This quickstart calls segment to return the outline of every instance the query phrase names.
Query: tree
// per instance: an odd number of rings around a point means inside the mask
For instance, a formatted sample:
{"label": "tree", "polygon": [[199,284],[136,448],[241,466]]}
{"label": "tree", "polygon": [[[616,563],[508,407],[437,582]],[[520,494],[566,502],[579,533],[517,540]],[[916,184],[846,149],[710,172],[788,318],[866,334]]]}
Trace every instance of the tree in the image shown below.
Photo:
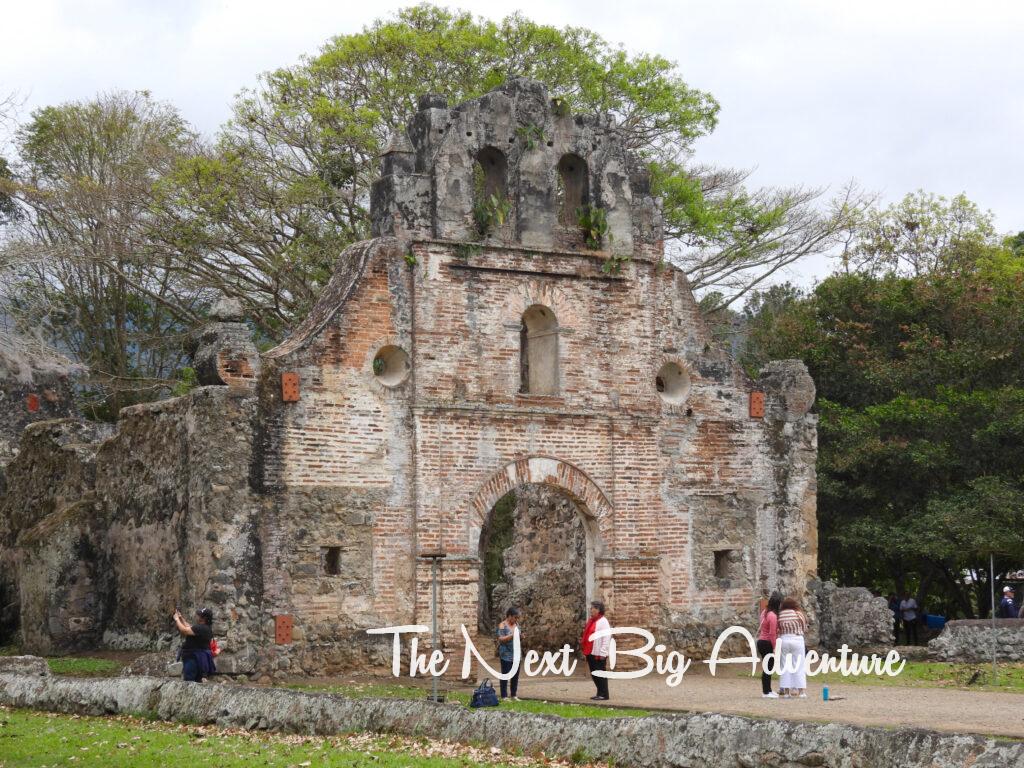
{"label": "tree", "polygon": [[880,274],[892,271],[917,276],[929,273],[952,274],[971,269],[975,261],[998,243],[990,212],[983,212],[962,193],[951,199],[920,191],[904,196],[902,201],[883,209],[874,209],[867,217],[856,241],[843,257],[848,268]]}
{"label": "tree", "polygon": [[3,250],[2,262],[7,268],[6,310],[24,331],[43,336],[88,367],[92,388],[86,408],[91,415],[110,419],[124,405],[164,393],[185,358],[184,340],[195,321],[203,290],[180,278],[175,255],[152,236],[153,185],[186,153],[194,136],[174,109],[151,99],[147,93],[115,93],[92,100],[38,109],[16,135],[20,159],[12,189],[26,213]]}
{"label": "tree", "polygon": [[656,192],[664,203],[673,259],[687,271],[696,289],[719,290],[723,307],[782,267],[803,256],[833,246],[862,202],[854,190],[847,190],[829,211],[817,211],[818,192],[802,190],[745,191],[745,174],[687,165],[695,140],[714,129],[719,106],[710,95],[686,85],[672,63],[657,55],[628,55],[585,28],[541,26],[516,13],[498,23],[422,4],[400,12],[395,19],[375,22],[360,33],[335,37],[315,56],[265,75],[258,89],[243,93],[215,147],[180,166],[163,193],[167,224],[161,228],[172,245],[188,255],[184,269],[243,301],[264,331],[276,336],[313,302],[343,246],[368,234],[369,187],[378,172],[378,155],[392,134],[403,129],[421,94],[436,93],[455,103],[481,95],[516,74],[541,79],[569,110],[614,114],[628,143],[652,168]]}
{"label": "tree", "polygon": [[799,357],[807,363],[818,390],[820,572],[843,583],[867,585],[887,590],[914,586],[922,597],[930,593],[932,606],[957,615],[975,616],[987,609],[987,555],[996,543],[997,569],[1019,567],[1024,551],[1019,515],[1024,495],[1024,299],[1024,259],[1006,248],[987,244],[974,251],[971,260],[938,259],[929,262],[934,268],[915,275],[853,271],[832,275],[805,297],[786,290],[749,304],[750,340],[746,362],[752,367],[771,357]]}

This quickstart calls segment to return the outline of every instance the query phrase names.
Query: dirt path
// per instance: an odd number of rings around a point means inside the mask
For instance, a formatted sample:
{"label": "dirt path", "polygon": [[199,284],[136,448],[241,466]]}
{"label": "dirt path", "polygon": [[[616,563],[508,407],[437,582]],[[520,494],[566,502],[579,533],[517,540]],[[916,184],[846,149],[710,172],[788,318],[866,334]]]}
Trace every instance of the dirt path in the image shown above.
{"label": "dirt path", "polygon": [[[956,732],[966,732],[1024,737],[1024,694],[968,691],[935,688],[872,686],[864,684],[829,683],[830,695],[844,697],[839,701],[822,701],[822,684],[809,680],[808,699],[763,699],[758,678],[737,677],[735,669],[720,671],[714,678],[694,664],[678,687],[670,688],[661,677],[651,676],[635,680],[610,680],[611,705],[686,711],[710,711],[763,717],[892,727],[901,726]],[[521,681],[520,698],[588,703],[595,690],[589,679],[578,674],[572,678],[532,678]]]}

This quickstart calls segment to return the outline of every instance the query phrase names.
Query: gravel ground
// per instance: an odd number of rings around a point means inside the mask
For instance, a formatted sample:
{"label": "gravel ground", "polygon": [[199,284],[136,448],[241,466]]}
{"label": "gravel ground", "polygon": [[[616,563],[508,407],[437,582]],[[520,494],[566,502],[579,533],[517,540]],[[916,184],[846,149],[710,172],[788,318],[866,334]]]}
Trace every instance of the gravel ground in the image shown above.
{"label": "gravel ground", "polygon": [[[714,678],[695,662],[678,687],[668,687],[663,678],[653,675],[637,680],[610,680],[611,705],[687,711],[710,711],[761,717],[893,727],[902,726],[936,730],[1021,737],[1024,732],[1024,694],[913,687],[889,687],[854,684],[829,683],[830,696],[843,699],[826,702],[822,700],[822,685],[809,678],[808,699],[762,699],[759,677],[737,677],[737,667],[721,669]],[[596,691],[588,678],[578,674],[572,678],[524,678],[520,684],[519,697],[586,703]]]}

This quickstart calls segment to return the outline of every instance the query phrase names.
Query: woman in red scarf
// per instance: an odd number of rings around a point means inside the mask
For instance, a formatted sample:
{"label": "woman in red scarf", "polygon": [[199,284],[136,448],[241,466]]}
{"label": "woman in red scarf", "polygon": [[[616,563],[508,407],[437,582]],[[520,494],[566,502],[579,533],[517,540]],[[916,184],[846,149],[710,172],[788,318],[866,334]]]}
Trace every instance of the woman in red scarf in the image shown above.
{"label": "woman in red scarf", "polygon": [[591,614],[584,630],[581,642],[581,649],[586,659],[598,694],[590,698],[597,701],[605,701],[609,699],[608,678],[594,675],[596,671],[605,671],[607,660],[610,650],[611,636],[607,635],[597,638],[592,638],[594,633],[604,630],[610,630],[611,626],[604,614],[605,610],[604,603],[595,600],[591,605]]}

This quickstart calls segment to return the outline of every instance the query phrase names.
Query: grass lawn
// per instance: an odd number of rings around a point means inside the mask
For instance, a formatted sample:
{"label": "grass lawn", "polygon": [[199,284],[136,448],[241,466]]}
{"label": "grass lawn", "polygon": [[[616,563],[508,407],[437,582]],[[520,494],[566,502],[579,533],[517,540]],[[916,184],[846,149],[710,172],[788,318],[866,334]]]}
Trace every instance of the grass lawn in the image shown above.
{"label": "grass lawn", "polygon": [[72,765],[153,768],[170,765],[186,765],[190,768],[252,768],[256,766],[359,766],[431,768],[484,765],[535,768],[584,764],[585,755],[576,761],[554,761],[541,755],[526,757],[505,752],[486,746],[480,747],[421,739],[363,734],[333,737],[258,734],[242,731],[227,731],[210,727],[169,724],[128,717],[102,718],[64,715],[0,708],[0,768],[37,768]]}
{"label": "grass lawn", "polygon": [[46,659],[51,673],[55,675],[75,677],[103,677],[118,676],[124,666],[123,662],[103,658],[81,657],[54,657]]}
{"label": "grass lawn", "polygon": [[[46,660],[51,673],[55,675],[74,677],[105,677],[118,676],[125,665],[123,661],[106,658],[83,656],[49,657]],[[12,644],[5,646],[0,646],[0,656],[8,656],[21,655],[20,649]]]}
{"label": "grass lawn", "polygon": [[[647,710],[530,700],[515,701],[507,700],[501,703],[499,710],[555,715],[567,718],[597,718],[646,716],[650,714]],[[293,689],[311,692],[322,692],[333,693],[352,698],[394,698],[424,700],[427,693],[426,688],[398,683],[382,682],[378,683],[313,684],[296,683],[286,686]],[[468,705],[470,694],[465,691],[443,691],[448,700]]]}
{"label": "grass lawn", "polygon": [[867,675],[844,677],[836,672],[809,679],[828,684],[856,684],[907,687],[940,687],[970,690],[1024,693],[1024,664],[997,664],[998,684],[994,684],[991,665],[983,664],[908,661],[900,674],[896,677]]}
{"label": "grass lawn", "polygon": [[[926,687],[957,688],[965,690],[1024,693],[1024,664],[998,663],[998,684],[994,684],[991,678],[991,665],[958,663],[907,661],[903,671],[896,677],[868,675],[861,675],[844,677],[837,672],[807,678],[809,684],[846,685],[871,685],[893,687]],[[738,676],[748,676],[747,672]]]}

